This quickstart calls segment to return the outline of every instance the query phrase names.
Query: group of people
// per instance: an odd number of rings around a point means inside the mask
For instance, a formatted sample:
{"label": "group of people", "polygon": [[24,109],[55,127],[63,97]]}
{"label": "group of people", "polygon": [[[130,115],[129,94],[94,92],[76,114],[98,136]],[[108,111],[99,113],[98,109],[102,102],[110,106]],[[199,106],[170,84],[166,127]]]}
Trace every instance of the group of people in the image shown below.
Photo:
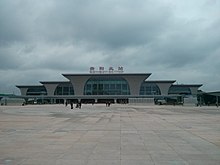
{"label": "group of people", "polygon": [[[81,109],[82,105],[82,104],[83,103],[80,102],[76,103],[76,108],[77,108]],[[70,102],[71,109],[73,109],[73,102]],[[65,103],[66,107],[68,104],[67,100]]]}
{"label": "group of people", "polygon": [[109,101],[110,102],[106,102],[106,107],[110,107],[111,102]]}
{"label": "group of people", "polygon": [[[77,108],[81,109],[82,105],[82,103],[81,102],[77,102],[75,108]],[[111,103],[110,101],[108,102],[106,102],[106,107],[110,107]],[[69,104],[70,104],[72,110],[73,108],[73,103],[72,100]],[[68,106],[68,103],[66,100],[65,105],[66,106]]]}

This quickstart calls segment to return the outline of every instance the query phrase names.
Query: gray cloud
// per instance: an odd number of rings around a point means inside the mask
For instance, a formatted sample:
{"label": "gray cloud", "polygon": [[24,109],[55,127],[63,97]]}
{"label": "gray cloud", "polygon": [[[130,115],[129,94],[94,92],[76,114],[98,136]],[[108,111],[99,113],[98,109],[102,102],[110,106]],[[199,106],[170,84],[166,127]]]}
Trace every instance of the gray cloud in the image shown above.
{"label": "gray cloud", "polygon": [[[106,46],[112,48],[134,45],[145,44],[150,41],[158,35],[156,34],[162,33],[162,30],[168,25],[170,14],[169,10],[162,6],[158,5],[155,3],[151,3],[151,5],[143,5],[143,1],[136,2],[130,1],[101,1],[86,1],[82,2],[76,1],[68,2],[70,1],[57,1],[46,14],[44,17],[39,17],[37,21],[42,22],[43,20],[44,24],[40,29],[40,34],[45,33],[46,38],[53,41],[61,39],[61,41],[66,40],[82,41],[94,43]],[[49,34],[48,29],[50,29]],[[160,10],[160,13],[157,12]]]}
{"label": "gray cloud", "polygon": [[218,83],[220,79],[218,72],[220,54],[220,32],[219,28],[220,24],[220,1],[199,0],[193,1],[188,0],[184,1],[162,0],[155,1],[151,0],[117,0],[109,1],[87,0],[83,1],[79,0],[67,0],[63,1],[57,0],[40,1],[30,0],[0,0],[0,76],[4,78],[0,82],[1,87],[0,92],[11,92],[15,84],[24,83],[36,83],[40,80],[55,79],[53,80],[62,79],[61,73],[87,72],[90,66],[103,66],[107,67],[112,66],[116,67],[122,65],[127,72],[153,72],[151,79],[176,79],[181,83],[201,83],[205,84],[203,90],[219,90]]}

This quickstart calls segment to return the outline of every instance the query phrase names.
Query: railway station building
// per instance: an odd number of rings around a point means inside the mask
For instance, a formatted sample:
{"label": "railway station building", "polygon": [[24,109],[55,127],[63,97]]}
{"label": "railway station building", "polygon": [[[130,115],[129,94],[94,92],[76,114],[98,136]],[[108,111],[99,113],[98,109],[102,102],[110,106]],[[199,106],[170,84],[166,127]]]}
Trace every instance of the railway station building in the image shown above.
{"label": "railway station building", "polygon": [[21,93],[21,97],[25,99],[27,103],[32,100],[43,103],[63,103],[67,101],[70,102],[95,103],[103,103],[107,102],[116,103],[129,103],[140,100],[144,100],[147,101],[152,100],[156,103],[160,100],[164,100],[167,102],[173,102],[180,103],[184,101],[184,98],[196,98],[198,89],[203,85],[201,84],[175,84],[176,80],[148,80],[151,74],[152,73],[124,73],[122,68],[120,68],[115,72],[112,68],[106,71],[102,68],[97,71],[94,70],[94,68],[90,68],[90,73],[68,74],[61,74],[68,80],[64,81],[40,81],[38,85],[17,85]]}

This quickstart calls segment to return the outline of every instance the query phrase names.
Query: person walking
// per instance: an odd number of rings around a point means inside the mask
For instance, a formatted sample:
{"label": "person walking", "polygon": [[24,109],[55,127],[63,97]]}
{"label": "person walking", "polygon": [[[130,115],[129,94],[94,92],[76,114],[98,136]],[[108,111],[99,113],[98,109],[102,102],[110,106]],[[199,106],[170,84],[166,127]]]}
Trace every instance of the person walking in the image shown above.
{"label": "person walking", "polygon": [[73,109],[73,102],[71,102],[70,105],[71,105],[71,109]]}

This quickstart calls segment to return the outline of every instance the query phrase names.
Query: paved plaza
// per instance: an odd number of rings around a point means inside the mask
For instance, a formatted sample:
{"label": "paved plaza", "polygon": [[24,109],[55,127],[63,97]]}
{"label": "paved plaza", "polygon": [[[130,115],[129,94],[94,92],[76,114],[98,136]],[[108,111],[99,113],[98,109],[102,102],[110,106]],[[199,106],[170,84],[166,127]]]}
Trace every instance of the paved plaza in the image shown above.
{"label": "paved plaza", "polygon": [[175,106],[150,106],[118,105],[111,105],[109,108],[104,105],[82,105],[82,109],[75,109],[71,110],[70,106],[58,105],[30,105],[26,106],[0,106],[0,165],[195,165],[220,165],[220,108],[214,107],[197,107]]}

